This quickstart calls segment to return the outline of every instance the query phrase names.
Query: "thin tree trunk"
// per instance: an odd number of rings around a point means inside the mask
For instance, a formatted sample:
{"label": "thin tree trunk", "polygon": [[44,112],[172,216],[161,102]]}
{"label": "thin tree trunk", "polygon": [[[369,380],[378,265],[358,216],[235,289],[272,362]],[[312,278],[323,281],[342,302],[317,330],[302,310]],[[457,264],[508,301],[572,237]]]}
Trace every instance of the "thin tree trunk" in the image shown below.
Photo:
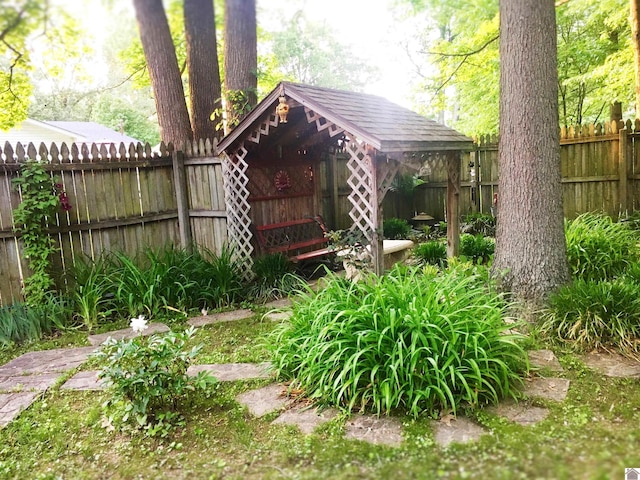
{"label": "thin tree trunk", "polygon": [[635,108],[636,118],[640,117],[640,0],[630,0],[630,18],[629,16],[631,31],[631,38],[634,55],[635,79]]}
{"label": "thin tree trunk", "polygon": [[228,127],[233,127],[257,102],[257,38],[256,7],[255,0],[225,0],[225,43],[224,62],[225,80],[224,80]]}
{"label": "thin tree trunk", "polygon": [[217,137],[224,133],[217,128],[221,115],[215,115],[212,121],[212,114],[221,104],[221,86],[217,50],[214,5],[213,0],[184,0],[184,14],[186,41],[187,64],[189,79],[189,93],[191,120],[195,140]]}
{"label": "thin tree trunk", "polygon": [[512,292],[520,299],[536,303],[544,299],[550,292],[569,280],[564,229],[559,151],[558,90],[554,0],[501,0],[500,5],[500,46],[501,72],[499,162],[499,191],[496,253],[492,271],[494,276],[500,279],[503,288]]}
{"label": "thin tree trunk", "polygon": [[176,147],[184,142],[192,139],[192,132],[178,63],[165,12],[163,7],[162,0],[133,0],[143,48],[152,83],[162,140],[166,142],[173,142]]}

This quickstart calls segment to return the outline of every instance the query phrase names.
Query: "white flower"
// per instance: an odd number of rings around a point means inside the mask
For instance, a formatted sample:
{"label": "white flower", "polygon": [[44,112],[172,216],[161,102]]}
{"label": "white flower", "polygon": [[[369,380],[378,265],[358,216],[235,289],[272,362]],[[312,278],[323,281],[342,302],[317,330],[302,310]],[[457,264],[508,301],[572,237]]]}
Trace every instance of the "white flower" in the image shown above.
{"label": "white flower", "polygon": [[131,319],[130,325],[133,331],[137,333],[141,333],[148,328],[147,322],[144,317],[145,316],[141,315],[139,316]]}

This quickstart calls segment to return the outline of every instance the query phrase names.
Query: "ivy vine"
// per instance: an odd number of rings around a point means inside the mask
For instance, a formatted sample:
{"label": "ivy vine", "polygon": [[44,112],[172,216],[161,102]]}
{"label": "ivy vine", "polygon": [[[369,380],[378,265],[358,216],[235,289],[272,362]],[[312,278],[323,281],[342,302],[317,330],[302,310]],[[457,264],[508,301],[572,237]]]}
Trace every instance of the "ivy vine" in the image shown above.
{"label": "ivy vine", "polygon": [[56,251],[53,239],[47,232],[47,225],[53,217],[59,204],[59,199],[53,180],[42,164],[34,160],[29,160],[22,166],[19,177],[13,179],[14,185],[18,187],[21,194],[22,201],[13,211],[15,230],[20,233],[23,241],[23,255],[28,261],[28,266],[32,274],[24,278],[24,296],[27,303],[34,305],[39,304],[45,295],[54,286],[54,282],[49,273],[50,261],[51,254]]}

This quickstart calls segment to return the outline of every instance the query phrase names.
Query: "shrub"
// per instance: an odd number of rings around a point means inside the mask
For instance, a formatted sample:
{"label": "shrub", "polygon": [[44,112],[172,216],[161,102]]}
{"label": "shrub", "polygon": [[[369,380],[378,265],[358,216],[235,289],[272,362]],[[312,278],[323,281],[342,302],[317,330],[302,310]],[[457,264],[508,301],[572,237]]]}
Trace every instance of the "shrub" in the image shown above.
{"label": "shrub", "polygon": [[567,221],[565,226],[568,258],[573,277],[588,280],[611,280],[621,275],[629,265],[638,259],[637,235],[627,222],[614,222],[610,217],[603,214],[585,213],[571,221]]}
{"label": "shrub", "polygon": [[262,255],[254,259],[252,270],[256,276],[256,278],[251,286],[250,295],[259,301],[265,301],[287,295],[292,291],[301,288],[304,282],[302,278],[294,273],[295,267],[288,257],[282,253]]}
{"label": "shrub", "polygon": [[446,245],[439,241],[430,241],[417,245],[413,250],[413,254],[415,258],[419,260],[420,263],[441,266],[445,266],[447,259]]}
{"label": "shrub", "polygon": [[407,238],[411,230],[409,223],[405,220],[397,218],[391,218],[383,220],[383,234],[385,238],[390,239],[402,239]]}
{"label": "shrub", "polygon": [[572,344],[579,350],[589,350],[599,348],[614,349],[625,355],[637,355],[640,351],[640,285],[634,282],[617,280],[611,281],[598,281],[578,279],[550,296],[547,309],[543,312],[540,333]]}
{"label": "shrub", "polygon": [[473,275],[434,275],[434,268],[424,269],[425,273],[406,267],[396,267],[388,275],[380,278],[371,275],[358,283],[330,275],[319,293],[308,292],[294,306],[291,321],[278,327],[272,336],[270,345],[274,367],[280,379],[293,379],[292,385],[303,390],[307,396],[321,402],[380,413],[401,407],[414,416],[437,409],[457,409],[466,404],[474,406],[485,403],[496,403],[502,396],[514,395],[514,388],[522,383],[518,374],[524,369],[526,356],[513,335],[504,335],[507,327],[503,321],[506,305],[502,298],[491,291]]}
{"label": "shrub", "polygon": [[487,236],[491,237],[495,237],[496,229],[496,221],[495,217],[489,214],[481,213],[474,213],[465,216],[462,221],[461,228],[461,232],[466,234]]}
{"label": "shrub", "polygon": [[[205,371],[193,377],[187,375],[187,369],[201,349],[201,345],[188,349],[187,342],[193,338],[196,330],[192,327],[182,333],[171,332],[163,335],[153,335],[149,337],[137,336],[132,339],[117,341],[110,338],[94,356],[103,364],[98,376],[107,382],[111,395],[103,405],[107,414],[109,424],[114,423],[122,427],[129,424],[145,430],[147,435],[153,436],[157,435],[166,436],[172,428],[181,422],[182,417],[180,410],[188,400],[189,395],[196,392],[208,392],[210,387],[216,381]],[[144,317],[133,318],[130,325],[138,333],[147,328]]]}
{"label": "shrub", "polygon": [[481,236],[482,235],[470,235],[466,234],[461,236],[460,241],[460,255],[467,258],[474,263],[481,263],[485,264],[489,262],[495,251],[495,243],[493,239]]}

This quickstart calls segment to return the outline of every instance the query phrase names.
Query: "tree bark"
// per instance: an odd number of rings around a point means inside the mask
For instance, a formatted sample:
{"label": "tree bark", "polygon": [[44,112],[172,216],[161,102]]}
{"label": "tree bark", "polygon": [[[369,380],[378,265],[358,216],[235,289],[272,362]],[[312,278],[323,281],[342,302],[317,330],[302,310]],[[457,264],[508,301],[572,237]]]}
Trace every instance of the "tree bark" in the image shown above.
{"label": "tree bark", "polygon": [[232,128],[257,102],[257,36],[256,7],[255,0],[225,0],[225,21],[224,80],[227,117],[227,128]]}
{"label": "tree bark", "polygon": [[500,88],[499,190],[496,252],[492,272],[501,282],[503,289],[513,292],[518,299],[533,303],[539,303],[552,291],[569,280],[564,228],[559,149],[559,142],[556,31],[554,0],[501,0],[500,5],[500,53],[501,65]]}
{"label": "tree bark", "polygon": [[162,0],[133,0],[143,48],[150,76],[155,100],[162,141],[167,142],[172,142],[176,147],[193,138],[180,71]]}
{"label": "tree bark", "polygon": [[640,118],[640,0],[630,0],[630,16],[629,18],[631,30],[631,39],[634,55],[635,79],[635,105],[634,103],[636,118]]}
{"label": "tree bark", "polygon": [[193,135],[196,140],[219,137],[223,133],[216,127],[220,121],[220,115],[215,115],[212,121],[212,114],[221,104],[221,86],[217,50],[214,5],[213,0],[184,0],[184,14],[186,43],[187,65],[189,80],[189,98]]}

